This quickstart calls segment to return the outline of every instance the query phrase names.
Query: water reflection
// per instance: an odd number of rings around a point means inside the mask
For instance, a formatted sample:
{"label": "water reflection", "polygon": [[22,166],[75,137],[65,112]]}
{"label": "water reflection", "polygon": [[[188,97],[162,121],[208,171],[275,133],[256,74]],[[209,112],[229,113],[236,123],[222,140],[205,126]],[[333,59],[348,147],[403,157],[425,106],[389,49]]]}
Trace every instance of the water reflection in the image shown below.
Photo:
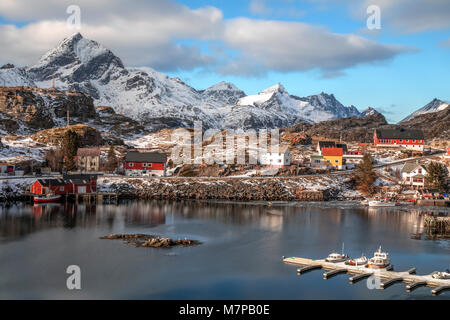
{"label": "water reflection", "polygon": [[[422,298],[430,293],[419,289],[409,296],[401,285],[393,286],[388,290],[370,291],[362,284],[350,286],[345,276],[323,281],[320,272],[297,277],[295,267],[284,265],[280,257],[293,255],[314,258],[323,258],[333,250],[339,250],[344,241],[347,253],[354,256],[364,253],[369,256],[382,244],[390,254],[396,269],[404,270],[416,266],[420,274],[449,268],[449,240],[419,241],[413,239],[426,239],[423,224],[424,216],[430,214],[445,214],[449,209],[430,210],[426,208],[408,207],[371,209],[348,203],[274,203],[271,207],[264,203],[246,203],[191,201],[130,201],[115,205],[92,205],[76,204],[0,206],[0,294],[0,298],[113,298],[264,299],[283,298],[287,299],[360,298],[407,299],[412,296]],[[185,237],[202,241],[202,246],[172,249],[165,251],[124,246],[121,242],[98,240],[99,237],[110,233],[151,233],[173,237]],[[84,271],[84,288],[79,292],[68,292],[65,286],[66,267],[71,264],[80,265]]]}
{"label": "water reflection", "polygon": [[[413,239],[426,239],[423,221],[426,215],[444,216],[448,215],[448,210],[444,209],[398,208],[369,208],[338,206],[309,206],[302,203],[292,203],[288,205],[268,206],[264,203],[238,203],[195,201],[128,201],[117,205],[104,205],[67,203],[59,204],[18,204],[10,206],[0,206],[0,237],[3,241],[19,238],[36,231],[53,228],[88,228],[103,227],[110,231],[116,226],[124,228],[131,226],[152,227],[164,224],[176,218],[190,220],[213,220],[228,225],[251,226],[274,232],[282,232],[290,222],[297,223],[319,230],[325,227],[318,224],[318,217],[322,220],[327,220],[327,225],[332,224],[339,225],[349,223],[353,228],[372,229],[393,229],[402,234],[408,234]],[[346,215],[350,212],[354,215],[350,218]]]}

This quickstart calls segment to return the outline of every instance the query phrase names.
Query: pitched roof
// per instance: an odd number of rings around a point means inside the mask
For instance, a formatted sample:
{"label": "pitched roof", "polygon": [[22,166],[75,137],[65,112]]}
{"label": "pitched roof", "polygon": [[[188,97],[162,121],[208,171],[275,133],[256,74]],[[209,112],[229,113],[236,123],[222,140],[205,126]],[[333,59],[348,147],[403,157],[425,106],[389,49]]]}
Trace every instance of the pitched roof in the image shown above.
{"label": "pitched roof", "polygon": [[343,156],[343,148],[337,148],[334,147],[330,148],[323,148],[322,151],[322,155],[325,156]]}
{"label": "pitched roof", "polygon": [[334,147],[336,146],[336,142],[332,141],[318,141],[319,150],[320,149],[327,147],[329,148],[330,147]]}
{"label": "pitched roof", "polygon": [[79,148],[77,152],[77,156],[100,156],[100,148]]}
{"label": "pitched roof", "polygon": [[124,159],[125,162],[142,162],[161,163],[165,163],[167,159],[167,154],[163,153],[153,152],[147,152],[131,151],[126,154],[126,155]]}
{"label": "pitched roof", "polygon": [[422,140],[424,139],[424,135],[422,130],[416,129],[412,129],[398,128],[399,127],[392,129],[377,129],[375,130],[377,138],[380,139],[411,139]]}
{"label": "pitched roof", "polygon": [[37,180],[41,185],[46,187],[51,186],[57,186],[64,185],[67,183],[62,179],[37,179]]}
{"label": "pitched roof", "polygon": [[420,166],[424,169],[426,168],[422,165],[416,162],[408,162],[406,163],[405,163],[401,170],[402,173],[409,173],[415,169],[419,166]]}

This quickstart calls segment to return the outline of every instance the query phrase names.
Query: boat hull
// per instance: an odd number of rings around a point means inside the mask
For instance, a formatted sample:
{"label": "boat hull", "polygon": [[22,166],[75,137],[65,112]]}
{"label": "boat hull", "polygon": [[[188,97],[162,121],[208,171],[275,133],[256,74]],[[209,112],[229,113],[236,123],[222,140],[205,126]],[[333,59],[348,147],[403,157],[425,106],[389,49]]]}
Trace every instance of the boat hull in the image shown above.
{"label": "boat hull", "polygon": [[368,267],[374,269],[383,269],[389,266],[389,264],[385,265],[381,265],[377,264],[368,263]]}
{"label": "boat hull", "polygon": [[348,265],[355,266],[364,266],[368,264],[368,262],[367,261],[363,262],[356,262],[352,260],[351,260],[347,262]]}
{"label": "boat hull", "polygon": [[34,203],[50,203],[59,202],[61,197],[62,196],[56,195],[58,196],[46,197],[34,197]]}
{"label": "boat hull", "polygon": [[397,205],[394,203],[371,203],[369,202],[368,206],[371,207],[394,207]]}

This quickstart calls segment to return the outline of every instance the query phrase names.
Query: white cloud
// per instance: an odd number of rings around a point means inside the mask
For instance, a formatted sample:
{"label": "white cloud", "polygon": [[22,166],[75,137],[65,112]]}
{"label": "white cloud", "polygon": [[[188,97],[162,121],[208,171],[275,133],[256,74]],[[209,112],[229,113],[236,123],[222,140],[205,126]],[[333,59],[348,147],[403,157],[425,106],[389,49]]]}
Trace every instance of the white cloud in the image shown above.
{"label": "white cloud", "polygon": [[[195,10],[171,1],[155,0],[151,1],[137,0],[132,2],[117,0],[80,0],[76,2],[81,9],[81,32],[85,37],[95,40],[109,48],[123,60],[125,65],[134,66],[149,66],[162,71],[199,68],[230,74],[259,76],[269,70],[285,71],[301,71],[317,68],[323,70],[329,74],[362,63],[368,63],[387,60],[409,49],[399,46],[382,44],[351,34],[336,34],[326,29],[305,23],[248,19],[242,18],[225,20],[221,11],[214,7],[203,7]],[[29,65],[35,63],[42,54],[58,44],[61,40],[77,31],[68,27],[66,23],[67,16],[66,9],[73,1],[59,0],[44,0],[33,2],[22,0],[1,0],[0,5],[0,16],[13,21],[22,21],[26,24],[22,28],[11,25],[0,25],[0,63],[11,62],[21,65]],[[200,46],[211,46],[210,52],[200,49]],[[222,50],[215,50],[213,46],[218,46]]]}
{"label": "white cloud", "polygon": [[228,66],[222,67],[221,72],[235,72],[241,70],[245,72],[260,67],[266,69],[284,72],[293,71],[302,71],[317,68],[324,70],[335,70],[344,69],[358,64],[386,60],[392,58],[398,54],[409,51],[412,49],[394,45],[383,45],[356,35],[346,34],[335,34],[324,28],[313,26],[305,23],[276,21],[254,20],[242,18],[232,20],[227,23],[224,40],[232,48],[240,51],[245,59],[238,61],[234,61]]}
{"label": "white cloud", "polygon": [[368,17],[366,10],[369,5],[376,5],[380,7],[382,28],[389,26],[399,31],[407,33],[414,33],[435,30],[442,30],[450,28],[450,0],[363,0],[356,4],[354,0],[342,0],[340,1],[347,2],[352,14],[362,20],[364,20]]}

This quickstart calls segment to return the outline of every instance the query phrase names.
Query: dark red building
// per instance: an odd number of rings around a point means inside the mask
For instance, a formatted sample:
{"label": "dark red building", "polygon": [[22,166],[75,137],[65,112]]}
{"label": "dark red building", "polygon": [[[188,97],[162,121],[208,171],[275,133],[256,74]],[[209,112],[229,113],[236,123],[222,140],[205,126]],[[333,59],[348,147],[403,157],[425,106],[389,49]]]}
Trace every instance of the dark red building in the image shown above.
{"label": "dark red building", "polygon": [[167,155],[163,153],[154,152],[150,152],[130,151],[126,155],[123,161],[123,167],[127,176],[140,176],[144,175],[157,176],[163,176],[165,172],[166,167]]}
{"label": "dark red building", "polygon": [[34,194],[38,194],[40,195],[50,193],[58,194],[62,195],[67,194],[82,194],[93,193],[97,191],[97,176],[93,175],[64,175],[62,179],[61,178],[47,179],[37,179],[30,187],[30,192]]}
{"label": "dark red building", "polygon": [[423,151],[424,147],[424,136],[423,131],[415,129],[396,128],[392,129],[378,129],[374,130],[374,147],[395,147],[408,149],[413,150]]}

